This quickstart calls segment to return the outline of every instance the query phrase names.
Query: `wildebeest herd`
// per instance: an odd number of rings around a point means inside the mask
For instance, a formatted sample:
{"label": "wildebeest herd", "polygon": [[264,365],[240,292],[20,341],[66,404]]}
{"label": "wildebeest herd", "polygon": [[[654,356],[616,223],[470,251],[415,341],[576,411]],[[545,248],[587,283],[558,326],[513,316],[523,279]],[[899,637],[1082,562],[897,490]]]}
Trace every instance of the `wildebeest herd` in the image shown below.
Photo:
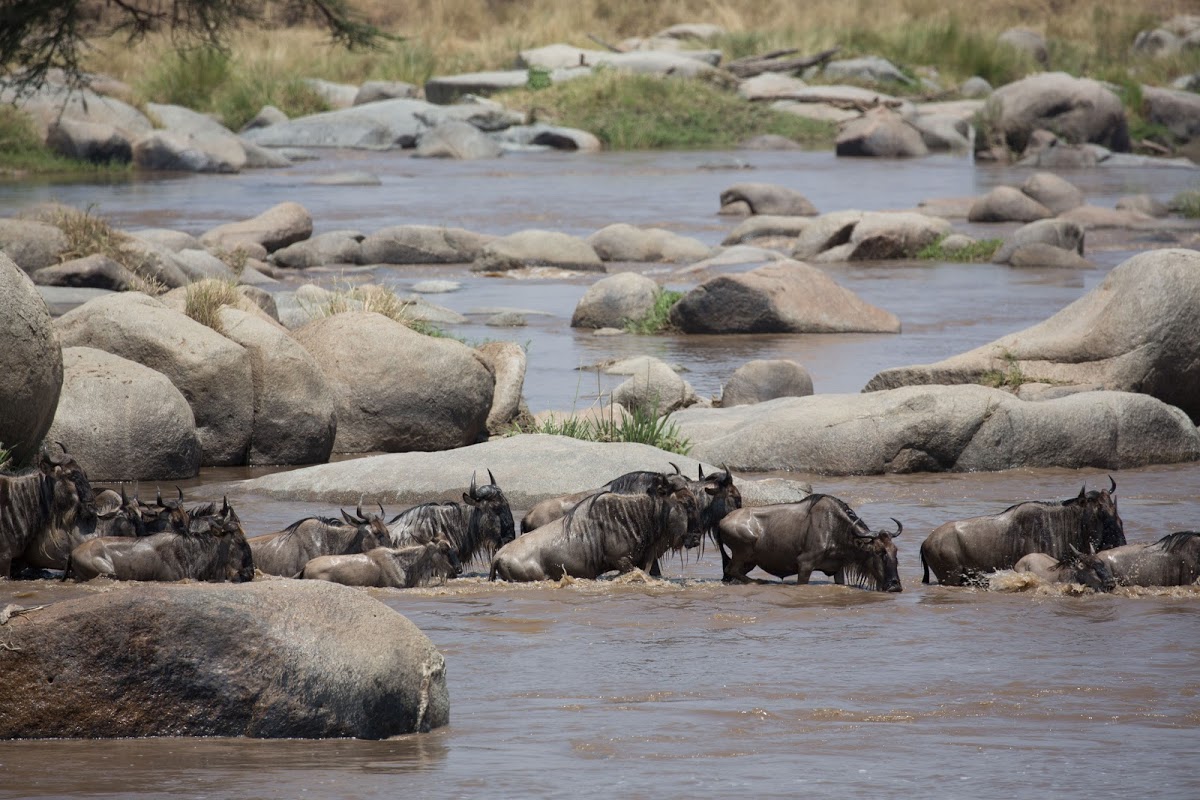
{"label": "wildebeest herd", "polygon": [[[816,570],[843,584],[887,592],[901,592],[895,541],[904,528],[872,530],[844,500],[815,493],[798,502],[745,508],[728,468],[689,480],[678,471],[639,471],[623,475],[598,488],[539,503],[523,518],[519,537],[508,502],[490,469],[486,485],[472,479],[460,503],[422,503],[385,522],[385,510],[302,519],[279,531],[249,538],[229,501],[186,507],[182,496],[148,503],[109,489],[94,490],[78,463],[64,450],[62,454],[43,453],[37,467],[22,475],[0,476],[0,577],[42,576],[60,570],[64,579],[249,581],[258,573],[363,586],[408,588],[461,575],[464,564],[488,562],[488,578],[515,582],[597,577],[639,569],[657,576],[662,556],[698,547],[709,536],[720,549],[725,582],[747,582],[752,569],[805,584]],[[971,585],[1002,569],[1032,573],[1045,582],[1070,583],[1105,592],[1119,585],[1152,586],[1191,585],[1200,577],[1200,532],[1172,532],[1155,543],[1127,545],[1117,505],[1115,480],[1108,489],[1086,491],[1063,501],[1024,501],[997,514],[945,523],[932,532],[919,547],[926,584],[932,573],[942,585]]]}

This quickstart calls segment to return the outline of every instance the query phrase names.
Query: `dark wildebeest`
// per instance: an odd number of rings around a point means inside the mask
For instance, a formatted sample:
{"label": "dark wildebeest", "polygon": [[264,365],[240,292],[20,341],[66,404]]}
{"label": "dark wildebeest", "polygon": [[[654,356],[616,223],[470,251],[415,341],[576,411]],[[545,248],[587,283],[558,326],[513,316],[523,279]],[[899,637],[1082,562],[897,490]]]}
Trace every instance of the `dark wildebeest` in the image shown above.
{"label": "dark wildebeest", "polygon": [[1003,569],[1012,569],[1020,558],[1028,554],[1041,552],[1060,560],[1069,557],[1071,545],[1081,552],[1097,552],[1126,544],[1115,496],[1115,482],[1110,478],[1111,490],[1088,491],[1082,487],[1078,496],[1062,501],[1029,501],[1012,506],[999,514],[945,523],[933,531],[921,545],[920,554],[924,569],[923,582],[928,583],[931,569],[942,585],[962,585],[983,574]]}
{"label": "dark wildebeest", "polygon": [[96,515],[92,488],[83,470],[65,450],[61,456],[45,453],[41,455],[38,466],[28,473],[0,476],[0,577],[9,578],[15,559],[35,568],[60,569],[65,565],[65,552],[61,560],[56,558],[64,541],[68,541],[79,524],[86,524]]}
{"label": "dark wildebeest", "polygon": [[579,578],[596,578],[612,569],[625,573],[637,568],[647,571],[667,551],[697,546],[701,537],[698,505],[685,480],[679,476],[657,474],[651,486],[643,494],[622,494],[607,492],[591,495],[580,502],[564,516],[518,538],[502,547],[492,560],[489,578],[518,582],[561,578],[564,574]]}
{"label": "dark wildebeest", "polygon": [[413,588],[434,579],[444,580],[461,574],[462,566],[452,545],[447,540],[439,540],[421,545],[414,545],[398,549],[380,547],[358,554],[318,556],[306,564],[300,577],[328,581],[350,586],[389,588]]}
{"label": "dark wildebeest", "polygon": [[724,581],[749,582],[747,573],[755,567],[782,579],[796,574],[798,584],[807,584],[814,569],[833,576],[836,584],[850,584],[887,592],[901,592],[902,588],[897,569],[897,554],[893,540],[902,533],[902,525],[897,521],[896,532],[872,531],[844,501],[830,495],[814,494],[798,502],[739,509],[730,513],[719,525],[718,546],[730,548],[724,575]]}
{"label": "dark wildebeest", "polygon": [[1070,555],[1061,560],[1044,553],[1033,553],[1022,557],[1014,566],[1014,572],[1033,574],[1045,583],[1078,584],[1097,592],[1111,592],[1117,584],[1107,563],[1103,558],[1093,554],[1082,553],[1072,547]]}
{"label": "dark wildebeest", "polygon": [[[626,494],[638,494],[645,493],[655,477],[663,473],[647,470],[637,470],[620,475],[602,486],[544,500],[536,504],[521,520],[521,533],[527,533],[565,515],[581,501],[593,495],[607,491]],[[679,467],[672,462],[668,462],[674,469],[674,474],[681,474]]]}
{"label": "dark wildebeest", "polygon": [[1150,587],[1157,586],[1181,586],[1194,584],[1200,576],[1200,531],[1182,531],[1167,535],[1154,543],[1127,545],[1104,551],[1098,556],[1106,561],[1119,585]]}
{"label": "dark wildebeest", "polygon": [[489,469],[490,484],[478,486],[473,472],[469,491],[463,494],[463,502],[426,503],[407,510],[393,518],[388,524],[390,547],[400,548],[416,544],[425,544],[441,539],[450,543],[461,563],[465,565],[477,559],[483,553],[490,554],[515,538],[515,526],[508,502]]}
{"label": "dark wildebeest", "polygon": [[166,532],[135,538],[117,537],[99,537],[87,540],[72,551],[64,576],[84,580],[104,576],[120,580],[159,581],[191,580],[217,582],[241,582],[253,580],[254,571],[252,554],[237,515],[226,501],[219,512],[211,513],[211,507],[201,507],[190,512],[178,507],[172,511],[173,530]]}
{"label": "dark wildebeest", "polygon": [[343,520],[324,517],[309,517],[298,521],[281,531],[248,538],[256,569],[266,574],[294,577],[312,560],[320,556],[359,554],[385,545],[389,540],[388,530],[382,515],[364,515],[360,505],[354,518],[342,510]]}

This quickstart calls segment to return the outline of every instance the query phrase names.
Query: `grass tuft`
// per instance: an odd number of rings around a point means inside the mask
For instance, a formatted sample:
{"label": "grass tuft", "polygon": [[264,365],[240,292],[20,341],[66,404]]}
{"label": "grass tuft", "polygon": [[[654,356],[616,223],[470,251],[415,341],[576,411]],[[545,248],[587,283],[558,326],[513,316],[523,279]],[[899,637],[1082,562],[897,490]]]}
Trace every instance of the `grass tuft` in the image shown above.
{"label": "grass tuft", "polygon": [[367,311],[381,314],[405,326],[414,332],[435,338],[454,338],[435,325],[427,321],[413,318],[409,309],[410,303],[399,297],[388,287],[377,285],[366,285],[345,289],[339,289],[331,292],[327,300],[315,306],[305,306],[304,309],[311,318],[315,319],[353,311]]}
{"label": "grass tuft", "polygon": [[27,173],[68,175],[74,173],[89,175],[129,172],[129,164],[111,162],[100,164],[69,158],[55,153],[44,144],[33,120],[28,114],[11,105],[0,103],[0,175],[8,174],[21,175]]}
{"label": "grass tuft", "polygon": [[923,248],[917,253],[916,258],[920,260],[928,260],[944,262],[971,263],[989,262],[1002,245],[1004,240],[997,238],[978,240],[966,247],[949,251],[944,248],[943,244],[948,235],[942,235],[937,240]]}
{"label": "grass tuft", "polygon": [[219,333],[225,333],[220,319],[220,311],[223,306],[236,304],[239,296],[234,282],[210,279],[191,284],[187,287],[184,313],[189,317]]}
{"label": "grass tuft", "polygon": [[653,308],[641,319],[628,321],[625,326],[626,331],[636,334],[648,335],[664,333],[673,330],[669,317],[671,308],[685,295],[681,292],[662,288],[656,296]]}
{"label": "grass tuft", "polygon": [[533,428],[528,432],[558,435],[589,441],[604,442],[630,442],[646,444],[671,452],[687,455],[691,448],[691,442],[680,434],[678,426],[667,417],[645,409],[622,410],[619,422],[610,403],[607,416],[602,414],[596,419],[552,416]]}
{"label": "grass tuft", "polygon": [[1172,211],[1186,218],[1200,218],[1200,190],[1193,190],[1179,193],[1170,201],[1169,206]]}
{"label": "grass tuft", "polygon": [[1024,374],[1014,353],[1005,349],[1000,356],[1004,365],[1001,369],[986,371],[979,381],[984,385],[993,388],[1018,388],[1029,380]]}
{"label": "grass tuft", "polygon": [[103,217],[93,214],[90,207],[86,210],[64,209],[55,212],[49,221],[61,230],[67,238],[68,246],[60,256],[63,262],[99,253],[113,260],[134,275],[134,281],[129,288],[155,297],[166,292],[168,287],[163,283],[148,269],[143,256],[131,247],[128,235],[115,229]]}

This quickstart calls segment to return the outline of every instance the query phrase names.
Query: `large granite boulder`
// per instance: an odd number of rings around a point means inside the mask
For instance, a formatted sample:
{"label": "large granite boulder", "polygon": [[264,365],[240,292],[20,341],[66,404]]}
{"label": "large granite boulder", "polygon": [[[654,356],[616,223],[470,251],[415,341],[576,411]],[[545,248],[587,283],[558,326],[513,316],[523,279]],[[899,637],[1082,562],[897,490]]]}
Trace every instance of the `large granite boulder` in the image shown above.
{"label": "large granite boulder", "polygon": [[840,286],[822,271],[802,262],[780,261],[743,273],[715,277],[693,289],[674,305],[670,313],[671,322],[686,333],[835,333],[858,332],[899,333],[901,323],[894,315],[867,303],[850,291]]}
{"label": "large granite boulder", "polygon": [[927,155],[929,150],[920,131],[899,114],[888,108],[881,106],[868,111],[859,118],[846,122],[838,133],[835,144],[836,155],[846,157],[872,157],[895,158],[918,157]]}
{"label": "large granite boulder", "polygon": [[1078,78],[1062,72],[1036,74],[998,88],[989,98],[985,110],[985,116],[993,120],[996,132],[1002,135],[1008,147],[1015,152],[1024,151],[1031,135],[1037,129],[1052,130],[1070,143],[1098,143],[1114,151],[1127,152],[1130,148],[1130,137],[1124,107],[1119,97],[1103,83],[1089,78]]}
{"label": "large granite boulder", "polygon": [[289,201],[277,205],[250,219],[220,225],[206,232],[201,238],[201,242],[208,247],[234,251],[240,244],[247,243],[260,246],[270,253],[310,237],[313,229],[312,217],[306,209],[297,203]]}
{"label": "large granite boulder", "polygon": [[499,144],[468,122],[457,120],[447,120],[422,135],[414,153],[414,157],[455,159],[460,160],[470,160],[496,158],[502,155],[503,151]]}
{"label": "large granite boulder", "polygon": [[1083,192],[1066,180],[1052,173],[1040,172],[1028,177],[1021,187],[1021,192],[1042,205],[1054,214],[1060,214],[1084,204]]}
{"label": "large granite boulder", "polygon": [[182,106],[163,104],[148,103],[145,110],[168,131],[188,137],[199,147],[230,167],[230,171],[240,171],[246,164],[247,158],[245,148],[242,143],[234,133],[211,117]]}
{"label": "large granite boulder", "polygon": [[50,125],[47,132],[46,147],[64,157],[100,164],[111,162],[129,163],[133,158],[132,143],[112,125],[69,119],[60,119]]}
{"label": "large granite boulder", "polygon": [[250,360],[253,386],[253,427],[247,459],[249,465],[282,465],[320,463],[327,460],[332,450],[337,429],[336,403],[333,391],[314,357],[281,326],[240,310],[226,306],[219,311],[223,335],[245,348]]}
{"label": "large granite boulder", "polygon": [[682,435],[691,439],[695,457],[747,471],[794,471],[827,474],[871,474],[949,471],[982,471],[1044,467],[1125,469],[1158,463],[1177,463],[1200,459],[1200,433],[1182,411],[1145,395],[1121,392],[1084,392],[1038,402],[1024,401],[1007,392],[976,385],[919,386],[853,395],[817,395],[801,398],[786,398],[728,409],[686,409],[670,416]]}
{"label": "large granite boulder", "polygon": [[363,239],[360,248],[360,264],[420,264],[471,263],[482,254],[484,246],[496,237],[477,233],[460,228],[422,225],[399,225],[381,229]]}
{"label": "large granite boulder", "polygon": [[232,145],[225,141],[166,130],[154,130],[132,143],[132,161],[139,169],[153,171],[214,173],[237,173],[245,164],[245,151],[234,138]]}
{"label": "large granite boulder", "polygon": [[873,377],[866,387],[868,392],[910,385],[976,383],[998,372],[1018,371],[1024,381],[1091,386],[1147,394],[1184,410],[1193,420],[1200,419],[1200,251],[1178,249],[1143,252],[1113,269],[1100,285],[1044,322],[935,364],[886,370]]}
{"label": "large granite boulder", "polygon": [[813,382],[808,370],[796,362],[784,359],[752,360],[737,369],[723,387],[720,406],[724,408],[759,403],[782,397],[805,397],[813,394]]}
{"label": "large granite boulder", "polygon": [[63,444],[93,481],[122,481],[183,479],[197,476],[201,463],[201,448],[192,411],[186,399],[165,375],[141,364],[91,347],[68,347],[63,351],[64,373],[63,387],[49,439]]}
{"label": "large granite boulder", "polygon": [[107,256],[99,253],[75,259],[39,270],[33,274],[33,279],[36,284],[44,286],[52,286],[105,289],[111,291],[125,291],[136,286],[139,281],[134,274]]}
{"label": "large granite boulder", "polygon": [[731,246],[753,242],[758,245],[758,239],[794,239],[800,236],[814,221],[811,217],[797,216],[755,215],[746,219],[724,238],[722,245]]}
{"label": "large granite boulder", "polygon": [[47,305],[30,279],[10,258],[0,252],[0,343],[0,393],[0,441],[17,465],[29,462],[36,453],[54,418],[63,382],[63,362],[61,350]]}
{"label": "large granite boulder", "polygon": [[951,232],[951,226],[947,220],[915,212],[869,212],[863,214],[862,218],[854,227],[847,244],[848,253],[845,260],[877,260],[913,258],[924,248]]}
{"label": "large granite boulder", "polygon": [[553,267],[562,269],[604,272],[603,263],[592,247],[584,240],[564,233],[534,229],[517,232],[491,241],[485,245],[471,267],[472,271],[491,272],[504,271],[533,266]]}
{"label": "large granite boulder", "polygon": [[720,74],[706,58],[706,51],[681,50],[677,52],[651,51],[617,52],[589,50],[564,44],[553,44],[519,52],[519,66],[540,68],[550,70],[565,69],[583,66],[588,67],[602,66],[631,73],[665,75],[687,78],[706,78],[716,76]]}
{"label": "large granite boulder", "polygon": [[165,375],[178,388],[192,408],[205,466],[244,465],[252,430],[253,416],[253,387],[250,357],[244,348],[211,329],[141,293],[129,292],[97,298],[61,316],[54,327],[64,347],[82,346],[99,349],[139,363]]}
{"label": "large granite boulder", "polygon": [[1147,122],[1164,126],[1174,135],[1183,140],[1192,140],[1200,135],[1200,95],[1193,91],[1185,91],[1147,86],[1142,86],[1143,107]]}
{"label": "large granite boulder", "polygon": [[69,120],[104,125],[116,130],[124,139],[131,142],[152,131],[154,126],[146,116],[129,104],[114,97],[103,96],[90,89],[70,88],[64,85],[46,83],[30,96],[18,98],[18,89],[14,86],[0,87],[0,101],[5,103],[16,102],[19,107],[33,118],[44,140],[51,126],[63,120]]}
{"label": "large granite boulder", "polygon": [[968,222],[1028,222],[1054,217],[1054,212],[1018,189],[1007,186],[998,186],[976,200],[968,212]]}
{"label": "large granite boulder", "polygon": [[698,399],[692,387],[669,365],[659,359],[650,357],[646,359],[644,366],[633,371],[631,377],[613,390],[612,401],[632,412],[640,412],[656,417],[695,403]]}
{"label": "large granite boulder", "polygon": [[296,268],[308,268],[336,264],[361,264],[361,244],[365,236],[357,230],[338,230],[328,232],[291,244],[272,253],[270,261],[279,267]]}
{"label": "large granite boulder", "polygon": [[527,413],[523,400],[523,387],[527,364],[525,348],[515,342],[493,341],[482,345],[476,350],[492,372],[495,384],[492,402],[486,422],[486,428],[490,435],[504,433],[523,413]]}
{"label": "large granite boulder", "polygon": [[572,317],[571,326],[581,328],[621,328],[628,322],[642,319],[653,309],[661,288],[653,279],[635,272],[620,272],[598,280],[587,289],[577,305]]}
{"label": "large granite boulder", "polygon": [[48,222],[33,220],[0,218],[0,251],[24,271],[31,273],[59,263],[62,255],[70,245],[66,236],[59,227]]}
{"label": "large granite boulder", "polygon": [[624,262],[655,262],[688,263],[708,257],[711,249],[701,241],[660,228],[643,228],[623,223],[615,223],[599,230],[585,239],[603,261]]}
{"label": "large granite boulder", "polygon": [[1048,246],[1074,253],[1079,256],[1083,255],[1085,239],[1085,230],[1076,223],[1060,219],[1045,219],[1028,223],[1012,233],[993,256],[993,263],[1010,264],[1020,250],[1033,246]]}
{"label": "large granite boulder", "polygon": [[354,453],[377,451],[440,450],[470,445],[486,432],[485,425],[493,401],[495,381],[486,363],[474,350],[454,340],[424,336],[391,319],[373,312],[346,312],[316,320],[293,332],[296,339],[314,357],[332,388],[336,403],[337,431],[333,452]]}
{"label": "large granite boulder", "polygon": [[322,581],[271,581],[241,584],[136,585],[59,602],[9,620],[4,627],[6,645],[0,656],[7,677],[0,687],[0,738],[94,738],[172,736],[377,739],[430,730],[448,723],[449,703],[444,657],[415,625],[365,592]]}
{"label": "large granite boulder", "polygon": [[766,183],[741,183],[730,186],[720,194],[720,214],[762,214],[778,216],[815,216],[818,212],[811,202],[801,193],[788,187]]}

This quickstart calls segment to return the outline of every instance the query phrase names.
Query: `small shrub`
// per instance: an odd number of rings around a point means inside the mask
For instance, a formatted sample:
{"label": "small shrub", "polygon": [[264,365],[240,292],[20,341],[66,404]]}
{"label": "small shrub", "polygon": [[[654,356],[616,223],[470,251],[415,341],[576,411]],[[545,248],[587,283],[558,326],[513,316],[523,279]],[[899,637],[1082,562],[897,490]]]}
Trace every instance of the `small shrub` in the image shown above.
{"label": "small shrub", "polygon": [[648,410],[621,411],[620,421],[615,417],[614,408],[610,405],[606,416],[602,413],[598,419],[584,419],[572,416],[563,418],[551,417],[534,427],[529,432],[557,435],[589,441],[604,442],[629,442],[646,444],[671,452],[687,455],[691,447],[691,442],[680,434],[678,426],[667,417]]}
{"label": "small shrub", "polygon": [[993,388],[1018,388],[1029,380],[1023,373],[1016,356],[1010,351],[1004,350],[1000,357],[1004,365],[1001,369],[987,371],[983,375],[980,382],[984,385]]}
{"label": "small shrub", "polygon": [[974,263],[989,262],[1003,243],[1003,239],[993,238],[978,240],[966,247],[949,251],[945,250],[943,244],[947,236],[942,234],[935,242],[928,245],[917,253],[916,258],[922,260],[928,260],[945,262]]}
{"label": "small shrub", "polygon": [[657,294],[653,308],[641,320],[632,320],[626,323],[625,328],[630,333],[646,335],[663,333],[673,329],[669,317],[670,309],[684,296],[682,292],[667,289],[663,289]]}
{"label": "small shrub", "polygon": [[530,90],[535,91],[548,88],[552,85],[551,75],[551,71],[547,69],[539,67],[529,67],[526,87]]}
{"label": "small shrub", "polygon": [[220,319],[220,310],[223,306],[236,304],[238,296],[236,284],[228,281],[210,279],[191,284],[187,287],[184,313],[189,317],[219,333],[224,332]]}
{"label": "small shrub", "polygon": [[1172,211],[1186,218],[1200,218],[1200,190],[1180,192],[1171,201],[1169,206]]}
{"label": "small shrub", "polygon": [[138,86],[139,93],[148,101],[183,106],[194,109],[210,109],[217,90],[229,80],[232,70],[230,55],[212,47],[199,48],[169,52],[160,60],[156,66],[148,71]]}

